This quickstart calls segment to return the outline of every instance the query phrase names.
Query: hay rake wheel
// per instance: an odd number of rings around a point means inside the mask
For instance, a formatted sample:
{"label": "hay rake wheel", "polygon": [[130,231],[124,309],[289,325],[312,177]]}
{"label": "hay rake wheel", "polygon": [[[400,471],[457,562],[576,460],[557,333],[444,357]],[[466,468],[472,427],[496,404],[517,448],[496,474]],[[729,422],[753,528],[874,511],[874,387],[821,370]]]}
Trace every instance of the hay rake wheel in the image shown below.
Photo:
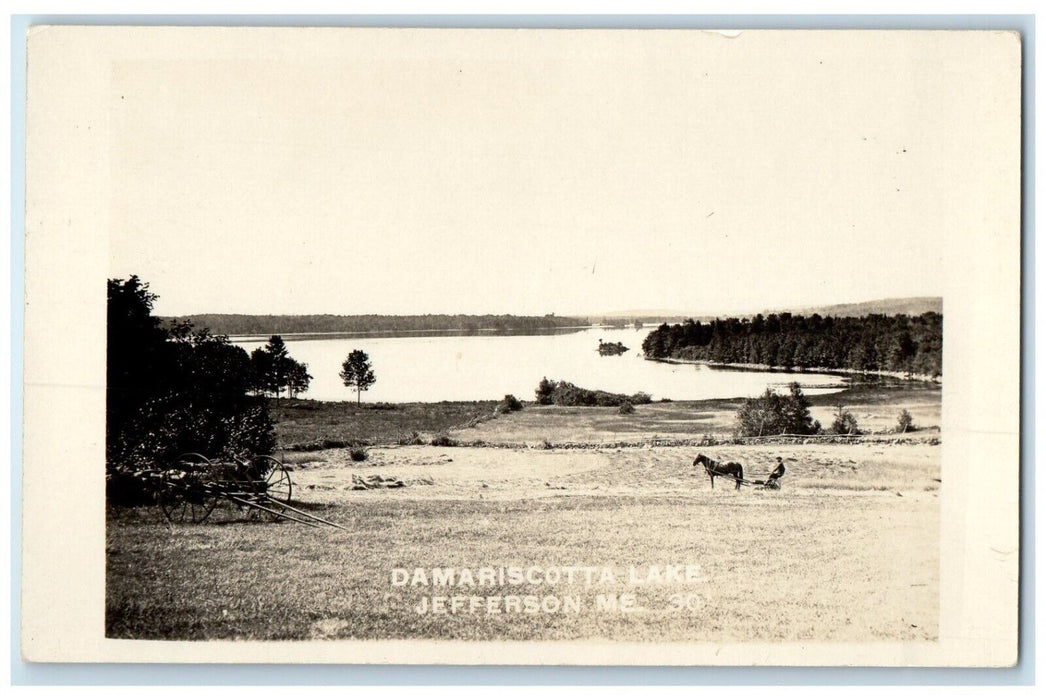
{"label": "hay rake wheel", "polygon": [[222,498],[206,480],[213,466],[212,462],[202,455],[190,453],[179,457],[174,468],[163,473],[158,498],[161,509],[168,521],[172,523],[202,523],[209,517]]}
{"label": "hay rake wheel", "polygon": [[261,455],[246,459],[235,458],[229,461],[215,461],[194,452],[180,456],[172,467],[162,472],[152,472],[153,477],[159,477],[157,501],[170,523],[203,523],[220,502],[228,501],[247,520],[267,519],[273,521],[287,520],[311,527],[318,527],[323,524],[344,530],[343,526],[291,505],[292,485],[289,468],[270,456]]}
{"label": "hay rake wheel", "polygon": [[265,514],[272,520],[279,520],[291,502],[292,488],[292,483],[289,470],[281,463],[268,455],[255,458],[254,462],[261,485],[261,492],[271,510],[281,514],[277,516],[271,512]]}

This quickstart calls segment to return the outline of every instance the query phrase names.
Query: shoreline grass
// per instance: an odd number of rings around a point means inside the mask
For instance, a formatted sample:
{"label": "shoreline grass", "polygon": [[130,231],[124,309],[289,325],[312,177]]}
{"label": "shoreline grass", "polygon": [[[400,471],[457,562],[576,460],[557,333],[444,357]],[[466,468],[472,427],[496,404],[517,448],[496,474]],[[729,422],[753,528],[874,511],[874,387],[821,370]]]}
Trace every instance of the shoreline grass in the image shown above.
{"label": "shoreline grass", "polygon": [[423,403],[368,403],[318,401],[305,399],[273,401],[269,412],[274,417],[278,442],[283,450],[302,451],[346,447],[354,445],[394,444],[409,441],[416,432],[419,436],[442,433],[494,416],[498,400],[482,401]]}

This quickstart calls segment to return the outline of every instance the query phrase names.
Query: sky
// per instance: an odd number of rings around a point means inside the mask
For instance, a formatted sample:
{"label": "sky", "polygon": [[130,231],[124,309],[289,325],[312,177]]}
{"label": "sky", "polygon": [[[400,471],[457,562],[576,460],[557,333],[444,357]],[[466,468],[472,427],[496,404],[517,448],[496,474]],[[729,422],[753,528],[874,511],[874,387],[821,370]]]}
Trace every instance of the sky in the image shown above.
{"label": "sky", "polygon": [[201,39],[163,34],[147,48],[113,61],[109,96],[109,234],[111,278],[138,274],[158,296],[156,313],[389,314],[439,313],[590,314],[661,308],[700,316],[943,293],[942,249],[954,235],[974,235],[992,222],[972,221],[982,151],[992,146],[984,125],[993,123],[993,66],[976,60],[977,43],[959,33],[743,32],[734,38],[698,31],[655,32],[495,31],[313,32],[242,33]]}

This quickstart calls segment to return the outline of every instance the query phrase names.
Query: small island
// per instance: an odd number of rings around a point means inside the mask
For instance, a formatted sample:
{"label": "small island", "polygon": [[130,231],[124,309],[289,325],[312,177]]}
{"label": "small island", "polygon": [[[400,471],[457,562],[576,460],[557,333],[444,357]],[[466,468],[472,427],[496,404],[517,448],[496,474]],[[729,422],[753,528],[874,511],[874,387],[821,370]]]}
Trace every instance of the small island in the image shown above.
{"label": "small island", "polygon": [[600,339],[598,351],[601,356],[616,355],[622,355],[630,349],[619,342],[607,343]]}

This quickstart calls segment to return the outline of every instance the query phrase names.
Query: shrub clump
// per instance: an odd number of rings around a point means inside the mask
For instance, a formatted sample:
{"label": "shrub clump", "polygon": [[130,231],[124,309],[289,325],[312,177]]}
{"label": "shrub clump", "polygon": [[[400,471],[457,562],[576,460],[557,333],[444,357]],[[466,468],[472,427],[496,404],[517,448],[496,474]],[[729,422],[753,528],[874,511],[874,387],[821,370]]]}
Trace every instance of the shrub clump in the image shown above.
{"label": "shrub clump", "polygon": [[536,391],[536,400],[539,405],[551,405],[553,402],[552,395],[556,387],[556,383],[547,379],[547,377],[541,380]]}
{"label": "shrub clump", "polygon": [[911,431],[916,430],[911,414],[909,413],[907,409],[903,409],[898,416],[897,432],[904,433]]}
{"label": "shrub clump", "polygon": [[357,462],[367,461],[369,453],[363,445],[355,444],[349,448],[349,454],[352,461]]}
{"label": "shrub clump", "polygon": [[443,431],[433,437],[430,444],[433,446],[444,447],[450,447],[457,446],[458,442]]}
{"label": "shrub clump", "polygon": [[544,405],[575,406],[593,406],[616,407],[626,402],[636,405],[647,404],[652,402],[650,395],[642,391],[632,395],[619,394],[598,390],[592,390],[579,387],[567,381],[553,381],[543,378],[536,391],[537,403]]}
{"label": "shrub clump", "polygon": [[401,437],[398,441],[399,445],[407,446],[422,445],[424,441],[416,430],[408,434]]}
{"label": "shrub clump", "polygon": [[736,435],[743,437],[787,434],[808,435],[819,433],[822,426],[812,418],[809,410],[810,402],[803,394],[800,385],[796,382],[791,382],[787,396],[778,394],[768,387],[763,395],[757,398],[746,399],[736,414]]}
{"label": "shrub clump", "polygon": [[618,409],[618,413],[624,415],[631,414],[635,412],[634,405],[629,401],[624,401],[619,405]]}
{"label": "shrub clump", "polygon": [[507,394],[500,403],[496,406],[496,412],[502,414],[519,411],[524,407],[521,401],[511,394]]}
{"label": "shrub clump", "polygon": [[837,413],[830,428],[831,433],[842,435],[860,435],[861,433],[856,418],[849,412],[844,410],[844,406],[840,405],[837,408]]}

